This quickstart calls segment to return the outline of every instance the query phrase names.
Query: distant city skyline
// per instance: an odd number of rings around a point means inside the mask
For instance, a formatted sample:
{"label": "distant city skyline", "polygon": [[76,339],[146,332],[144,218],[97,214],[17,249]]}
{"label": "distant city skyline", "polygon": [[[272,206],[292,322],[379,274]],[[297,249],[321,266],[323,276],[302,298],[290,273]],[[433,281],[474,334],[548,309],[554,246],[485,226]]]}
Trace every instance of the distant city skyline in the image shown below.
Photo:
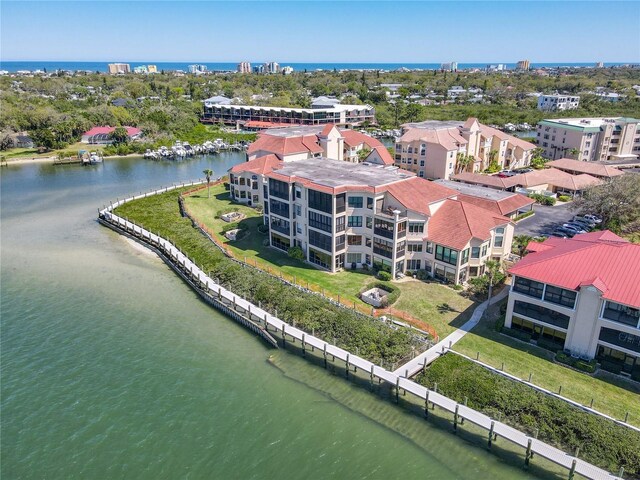
{"label": "distant city skyline", "polygon": [[576,1],[554,2],[452,2],[388,1],[320,2],[313,1],[257,2],[123,2],[32,2],[3,0],[0,4],[0,59],[6,61],[203,62],[277,61],[282,64],[306,62],[325,63],[345,62],[362,63],[437,63],[454,61],[460,63],[514,63],[525,58],[534,63],[565,62],[640,62],[640,43],[637,38],[640,3]]}

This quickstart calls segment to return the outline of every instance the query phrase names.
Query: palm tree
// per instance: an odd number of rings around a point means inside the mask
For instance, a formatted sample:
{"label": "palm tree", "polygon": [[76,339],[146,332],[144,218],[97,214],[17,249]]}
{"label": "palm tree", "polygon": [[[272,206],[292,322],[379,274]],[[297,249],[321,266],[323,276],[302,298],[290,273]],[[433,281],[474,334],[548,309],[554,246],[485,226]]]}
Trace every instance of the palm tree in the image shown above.
{"label": "palm tree", "polygon": [[208,194],[208,198],[210,198],[210,182],[211,178],[213,175],[213,171],[210,169],[205,169],[203,172],[205,175],[207,183]]}
{"label": "palm tree", "polygon": [[467,170],[468,167],[473,161],[474,160],[472,156],[469,156],[462,153],[458,153],[456,159],[456,173],[460,173],[466,170]]}
{"label": "palm tree", "polygon": [[488,293],[488,302],[490,302],[492,296],[492,292],[493,288],[495,275],[500,272],[501,266],[501,262],[496,260],[486,260],[485,263],[486,271],[485,269],[485,274],[487,274],[489,278]]}
{"label": "palm tree", "polygon": [[569,149],[569,154],[577,158],[577,157],[580,153],[580,150],[576,148],[573,148]]}

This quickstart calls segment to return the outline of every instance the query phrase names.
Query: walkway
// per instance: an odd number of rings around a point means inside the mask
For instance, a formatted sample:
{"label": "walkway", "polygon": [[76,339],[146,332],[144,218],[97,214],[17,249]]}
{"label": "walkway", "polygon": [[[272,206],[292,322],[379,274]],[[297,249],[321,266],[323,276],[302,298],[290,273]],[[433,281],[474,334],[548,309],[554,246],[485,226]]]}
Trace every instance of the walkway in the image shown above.
{"label": "walkway", "polygon": [[[600,468],[566,453],[475,410],[399,375],[389,371],[371,362],[290,325],[217,284],[182,252],[168,241],[114,214],[112,209],[126,202],[174,189],[176,186],[119,201],[99,211],[99,218],[114,225],[159,250],[175,265],[179,267],[189,278],[212,297],[217,299],[230,309],[261,325],[269,332],[280,334],[283,348],[289,343],[300,343],[304,355],[307,350],[316,351],[323,356],[326,367],[328,361],[342,363],[347,374],[353,369],[354,375],[357,369],[369,377],[372,388],[376,379],[391,386],[398,402],[401,389],[424,401],[424,415],[428,416],[430,410],[436,406],[452,415],[454,431],[459,429],[464,419],[488,431],[488,447],[499,438],[507,439],[525,450],[525,465],[529,464],[531,458],[536,454],[568,469],[570,479],[576,473],[593,480],[613,480],[619,478]],[[489,302],[483,302],[476,310],[469,321],[460,329],[438,344],[442,349],[451,337],[461,331],[456,341],[477,324]],[[492,303],[504,297],[507,293],[501,293],[492,299]]]}
{"label": "walkway", "polygon": [[[400,367],[392,373],[409,378],[424,368],[425,364],[428,365],[438,358],[442,353],[460,340],[477,325],[482,316],[489,305],[489,301],[485,301],[478,306],[474,311],[470,319],[458,329],[421,354]],[[506,287],[491,299],[490,303],[493,304],[501,300],[507,296],[510,288]]]}

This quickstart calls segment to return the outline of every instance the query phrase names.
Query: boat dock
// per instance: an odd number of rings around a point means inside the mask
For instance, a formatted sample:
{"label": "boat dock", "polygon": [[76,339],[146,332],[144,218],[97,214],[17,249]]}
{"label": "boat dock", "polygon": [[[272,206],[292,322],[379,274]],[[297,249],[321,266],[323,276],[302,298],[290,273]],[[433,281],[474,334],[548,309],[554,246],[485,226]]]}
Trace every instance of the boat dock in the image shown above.
{"label": "boat dock", "polygon": [[[398,373],[389,371],[371,362],[288,324],[275,316],[217,284],[182,252],[168,241],[113,213],[114,208],[126,202],[183,187],[199,185],[204,182],[194,182],[170,187],[115,202],[99,211],[99,220],[127,233],[158,252],[176,268],[182,272],[188,283],[228,309],[233,318],[241,317],[256,325],[271,338],[280,337],[281,347],[286,348],[288,343],[299,343],[304,355],[308,350],[322,356],[326,368],[329,361],[343,365],[347,378],[352,370],[366,372],[372,388],[375,382],[388,384],[394,392],[397,403],[401,392],[412,394],[419,399],[424,408],[425,418],[436,406],[451,416],[454,432],[467,421],[485,430],[489,447],[500,438],[507,440],[522,448],[524,452],[524,465],[528,466],[533,456],[538,455],[568,470],[570,480],[577,474],[592,480],[611,480],[619,477],[576,457],[562,451],[501,422],[453,400],[433,390],[427,388]],[[262,336],[271,344],[267,337]]]}

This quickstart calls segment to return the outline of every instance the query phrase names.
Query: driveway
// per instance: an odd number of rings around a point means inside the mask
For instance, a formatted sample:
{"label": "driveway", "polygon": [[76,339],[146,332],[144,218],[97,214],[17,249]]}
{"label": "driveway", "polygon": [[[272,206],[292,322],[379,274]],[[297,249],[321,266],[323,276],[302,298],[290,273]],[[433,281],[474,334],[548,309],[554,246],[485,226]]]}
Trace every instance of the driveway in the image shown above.
{"label": "driveway", "polygon": [[572,219],[577,214],[570,209],[571,203],[554,206],[534,205],[535,215],[526,218],[517,223],[515,227],[515,235],[522,235],[539,236],[544,233],[550,234],[555,228]]}

